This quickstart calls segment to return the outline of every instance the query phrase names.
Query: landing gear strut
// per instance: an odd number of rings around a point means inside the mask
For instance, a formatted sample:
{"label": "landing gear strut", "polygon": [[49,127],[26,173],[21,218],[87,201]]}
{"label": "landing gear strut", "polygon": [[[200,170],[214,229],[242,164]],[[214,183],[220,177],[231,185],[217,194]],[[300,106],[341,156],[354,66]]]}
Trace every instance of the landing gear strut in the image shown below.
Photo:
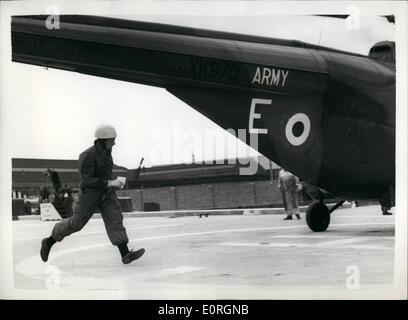
{"label": "landing gear strut", "polygon": [[330,214],[344,203],[344,200],[337,202],[334,206],[329,209],[324,203],[324,197],[323,193],[319,192],[319,201],[315,202],[307,208],[306,215],[306,220],[307,224],[312,231],[316,232],[320,232],[325,231],[328,227],[330,223]]}

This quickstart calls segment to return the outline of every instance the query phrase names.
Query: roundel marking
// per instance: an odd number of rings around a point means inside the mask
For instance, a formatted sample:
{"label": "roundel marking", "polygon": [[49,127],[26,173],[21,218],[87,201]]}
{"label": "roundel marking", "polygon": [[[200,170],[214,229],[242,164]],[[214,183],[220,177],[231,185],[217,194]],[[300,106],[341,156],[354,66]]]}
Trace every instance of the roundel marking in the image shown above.
{"label": "roundel marking", "polygon": [[302,145],[306,141],[309,136],[311,127],[310,119],[306,114],[302,113],[297,113],[290,118],[287,123],[285,131],[287,140],[293,145],[296,146]]}

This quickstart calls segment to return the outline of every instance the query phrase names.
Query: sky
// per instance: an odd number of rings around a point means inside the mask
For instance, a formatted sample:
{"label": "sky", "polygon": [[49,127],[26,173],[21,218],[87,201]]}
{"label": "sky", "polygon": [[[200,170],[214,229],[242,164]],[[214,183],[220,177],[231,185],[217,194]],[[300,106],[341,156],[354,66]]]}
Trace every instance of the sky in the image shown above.
{"label": "sky", "polygon": [[[58,70],[50,69],[11,62],[9,14],[44,13],[44,10],[18,6],[9,11],[2,10],[1,39],[1,124],[1,138],[4,149],[11,158],[77,159],[80,152],[92,145],[94,130],[100,123],[110,123],[116,127],[118,136],[113,153],[115,163],[130,169],[137,167],[141,158],[145,157],[145,166],[187,162],[194,156],[195,161],[249,156],[258,154],[215,124],[163,89]],[[94,7],[92,11],[93,15],[105,15],[137,20],[158,22],[202,28],[298,40],[366,55],[372,45],[382,40],[394,40],[394,25],[379,16],[362,16],[353,21],[347,20],[310,16],[251,15],[233,15],[221,14],[200,16],[198,10],[192,14],[164,14],[156,9],[151,13],[135,14],[137,10],[122,10],[128,14],[119,14]],[[86,10],[62,7],[60,13],[90,13]],[[166,137],[167,148],[158,147],[159,137]],[[202,139],[210,139],[210,147],[203,148]],[[226,153],[222,143],[235,146]],[[182,140],[182,151],[174,146]]]}

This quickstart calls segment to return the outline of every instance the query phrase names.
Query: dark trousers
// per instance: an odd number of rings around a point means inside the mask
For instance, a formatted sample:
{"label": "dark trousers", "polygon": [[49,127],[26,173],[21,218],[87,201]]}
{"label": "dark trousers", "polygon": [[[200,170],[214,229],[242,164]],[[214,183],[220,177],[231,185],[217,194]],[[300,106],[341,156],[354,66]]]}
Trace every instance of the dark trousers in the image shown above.
{"label": "dark trousers", "polygon": [[115,192],[111,187],[104,190],[93,189],[89,188],[82,188],[79,195],[78,210],[76,210],[71,217],[60,222],[55,225],[52,232],[53,238],[57,241],[62,241],[66,236],[79,231],[84,227],[99,207],[109,239],[113,245],[128,243],[128,239],[125,227],[123,225],[123,217],[117,197]]}

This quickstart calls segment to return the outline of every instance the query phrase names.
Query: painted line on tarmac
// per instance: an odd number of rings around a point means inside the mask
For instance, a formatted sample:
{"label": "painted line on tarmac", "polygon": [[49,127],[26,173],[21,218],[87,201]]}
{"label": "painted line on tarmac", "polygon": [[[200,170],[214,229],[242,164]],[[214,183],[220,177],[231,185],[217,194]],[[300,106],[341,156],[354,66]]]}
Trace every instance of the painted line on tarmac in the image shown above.
{"label": "painted line on tarmac", "polygon": [[337,247],[329,244],[322,243],[316,244],[317,243],[312,244],[296,243],[267,243],[233,242],[224,242],[219,244],[221,246],[249,247],[262,247],[285,248],[294,248],[292,249],[301,248],[326,249],[331,249],[336,248],[337,250],[352,249],[375,250],[394,250],[394,247],[389,247],[370,245],[351,245],[345,244]]}
{"label": "painted line on tarmac", "polygon": [[339,218],[385,218],[387,219],[393,217],[391,216],[385,216],[385,217],[379,214],[380,215],[343,215],[339,214],[334,217]]}
{"label": "painted line on tarmac", "polygon": [[395,225],[395,222],[370,222],[368,223],[359,223],[341,224],[331,224],[330,223],[329,228],[334,227],[340,227],[357,226],[361,226],[378,225]]}
{"label": "painted line on tarmac", "polygon": [[[351,238],[346,238],[334,240],[325,241],[318,244],[318,245],[323,247],[330,246],[334,247],[341,248],[348,245],[357,243],[361,243],[361,242],[373,240],[372,237],[361,237],[355,236]],[[384,247],[388,249],[390,247]],[[372,247],[376,247],[371,245],[370,245]]]}
{"label": "painted line on tarmac", "polygon": [[[182,225],[180,224],[169,224],[167,225],[145,226],[146,227],[136,227],[126,228],[127,231],[134,230],[143,230],[148,229],[159,228],[177,226]],[[105,234],[107,230],[102,231],[88,232],[84,231],[80,233],[75,233],[71,235],[72,237],[83,236],[99,234]],[[28,241],[41,240],[48,235],[44,235],[43,237],[27,238],[14,239],[13,242]]]}
{"label": "painted line on tarmac", "polygon": [[[394,247],[389,247],[381,245],[361,244],[357,244],[365,241],[369,241],[373,240],[373,236],[369,236],[361,237],[355,236],[351,238],[350,237],[330,236],[329,237],[308,235],[289,235],[287,236],[283,235],[278,236],[273,236],[270,238],[293,239],[310,239],[317,238],[336,239],[334,240],[330,240],[317,243],[270,243],[264,242],[260,243],[254,242],[224,242],[218,245],[225,246],[261,247],[273,247],[277,248],[282,247],[288,248],[289,247],[296,248],[333,249],[331,248],[342,249],[355,249],[378,250],[394,250]],[[386,236],[382,237],[380,236],[375,238],[376,240],[380,239],[395,240],[395,237],[390,237]]]}
{"label": "painted line on tarmac", "polygon": [[149,280],[159,278],[190,273],[203,270],[207,268],[203,267],[185,266],[184,266],[178,266],[178,267],[163,269],[157,271],[149,272],[145,272],[141,274],[139,273],[136,274],[131,276],[127,276],[120,279],[126,280],[124,279],[129,280],[129,278],[140,281],[145,280]]}
{"label": "painted line on tarmac", "polygon": [[[343,239],[346,237],[344,236],[334,236],[329,234],[325,235],[310,235],[307,234],[303,235],[283,235],[267,236],[270,238],[278,238],[297,239],[330,239]],[[383,239],[389,239],[393,240],[396,238],[393,236],[389,236],[373,235],[369,237],[366,237],[371,240],[380,238]]]}
{"label": "painted line on tarmac", "polygon": [[[47,273],[46,271],[47,265],[51,265],[54,260],[60,257],[76,252],[111,246],[111,242],[102,243],[55,251],[51,251],[49,259],[47,263],[42,262],[39,254],[26,259],[17,264],[15,268],[15,271],[23,275],[34,278],[37,278]],[[306,227],[303,225],[299,225],[295,226],[271,227],[236,229],[222,230],[212,231],[196,232],[155,236],[136,238],[130,239],[129,242],[156,240],[194,236],[208,235],[213,234],[236,232],[247,232],[267,230],[297,229]]]}
{"label": "painted line on tarmac", "polygon": [[[58,258],[76,252],[105,247],[110,246],[111,242],[105,242],[103,243],[95,244],[86,246],[82,246],[63,250],[51,251],[49,259],[47,263],[42,262],[39,254],[33,256],[25,259],[15,266],[15,272],[28,277],[36,279],[40,279],[45,275],[49,274],[49,267],[52,266],[52,262]],[[157,240],[196,236],[218,234],[240,232],[265,231],[266,230],[279,230],[302,229],[306,228],[305,224],[295,226],[272,227],[250,228],[246,228],[222,230],[217,230],[200,232],[196,232],[175,234],[156,236],[145,237],[130,239],[129,242],[134,242],[152,240]],[[366,225],[394,225],[394,223],[355,223],[353,224],[334,224],[330,227],[368,226]],[[78,277],[76,278],[83,279],[82,277]]]}
{"label": "painted line on tarmac", "polygon": [[[135,284],[138,290],[148,281],[167,277],[177,276],[204,270],[204,267],[186,266],[180,266],[172,268],[160,269],[155,271],[133,272],[134,273],[124,272],[127,276],[111,277],[106,277],[102,278],[91,276],[73,276],[66,272],[61,271],[55,266],[48,266],[48,274],[43,280],[46,286],[50,283],[52,287],[49,289],[56,290],[60,289],[65,290],[69,289],[76,290],[128,290],[130,283]],[[123,269],[119,271],[124,271]]]}
{"label": "painted line on tarmac", "polygon": [[125,276],[114,277],[110,278],[86,277],[72,276],[66,273],[61,274],[59,277],[60,286],[67,287],[78,290],[78,289],[93,290],[128,290],[129,283],[141,282],[167,277],[187,274],[207,269],[203,267],[187,266],[180,266],[172,268],[161,269],[154,271],[145,271],[142,273],[138,272],[129,274]]}

